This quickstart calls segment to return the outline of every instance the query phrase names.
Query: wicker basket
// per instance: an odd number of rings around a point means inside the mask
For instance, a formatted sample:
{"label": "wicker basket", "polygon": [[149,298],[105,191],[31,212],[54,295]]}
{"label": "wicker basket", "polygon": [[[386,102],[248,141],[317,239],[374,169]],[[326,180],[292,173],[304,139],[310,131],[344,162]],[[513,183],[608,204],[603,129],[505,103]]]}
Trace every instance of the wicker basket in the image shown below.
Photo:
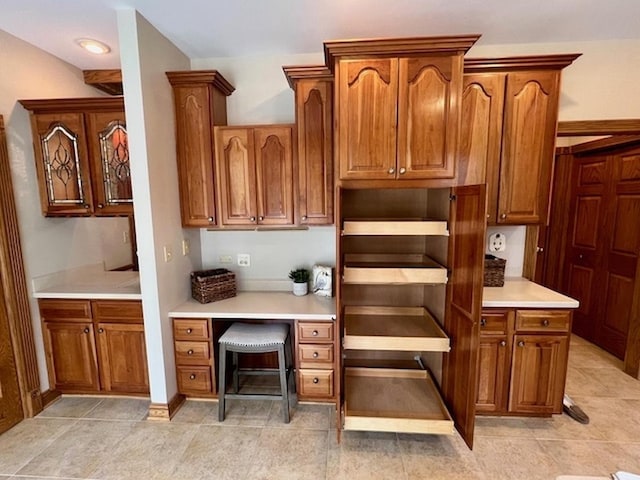
{"label": "wicker basket", "polygon": [[208,303],[236,296],[236,282],[234,273],[225,269],[213,269],[211,270],[195,271],[191,273],[191,281],[192,297],[201,303]]}
{"label": "wicker basket", "polygon": [[490,255],[485,255],[484,268],[484,281],[483,285],[486,287],[502,287],[504,284],[504,273],[506,264],[506,260]]}

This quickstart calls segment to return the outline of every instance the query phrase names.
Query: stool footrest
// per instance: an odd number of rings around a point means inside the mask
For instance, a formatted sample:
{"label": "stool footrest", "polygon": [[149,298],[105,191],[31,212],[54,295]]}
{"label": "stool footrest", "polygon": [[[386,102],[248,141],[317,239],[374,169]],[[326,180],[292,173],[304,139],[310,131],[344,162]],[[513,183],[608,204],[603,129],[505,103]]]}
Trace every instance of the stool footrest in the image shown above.
{"label": "stool footrest", "polygon": [[225,399],[232,399],[255,400],[283,400],[283,395],[261,394],[241,394],[227,393],[225,395]]}

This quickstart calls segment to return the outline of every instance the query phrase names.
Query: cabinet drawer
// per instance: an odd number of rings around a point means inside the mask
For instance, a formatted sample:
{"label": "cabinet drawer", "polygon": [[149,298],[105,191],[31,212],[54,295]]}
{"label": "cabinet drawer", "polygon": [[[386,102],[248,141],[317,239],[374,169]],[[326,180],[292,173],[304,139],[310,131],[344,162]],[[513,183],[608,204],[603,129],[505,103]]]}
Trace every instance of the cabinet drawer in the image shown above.
{"label": "cabinet drawer", "polygon": [[99,322],[118,323],[143,323],[143,314],[141,301],[107,300],[95,300],[91,302],[92,304],[93,317]]}
{"label": "cabinet drawer", "polygon": [[300,344],[298,347],[298,368],[333,368],[334,356],[334,348],[333,344]]}
{"label": "cabinet drawer", "polygon": [[481,334],[499,334],[503,335],[507,333],[508,325],[509,312],[503,311],[485,311],[482,312],[480,323]]}
{"label": "cabinet drawer", "polygon": [[212,382],[211,368],[207,366],[177,366],[177,379],[179,392],[183,394],[208,394],[213,393]]}
{"label": "cabinet drawer", "polygon": [[298,342],[332,342],[334,338],[333,322],[298,322]]}
{"label": "cabinet drawer", "polygon": [[174,335],[174,340],[178,341],[181,340],[188,340],[199,341],[208,340],[210,337],[210,327],[211,321],[208,319],[174,319],[173,323]]}
{"label": "cabinet drawer", "polygon": [[299,376],[300,381],[299,388],[300,393],[302,396],[313,397],[333,397],[333,370],[321,370],[301,369]]}
{"label": "cabinet drawer", "polygon": [[568,311],[550,311],[525,310],[516,312],[516,332],[532,332],[536,333],[555,332],[568,332],[570,328],[571,318],[571,313]]}
{"label": "cabinet drawer", "polygon": [[40,299],[38,302],[41,317],[43,321],[61,321],[65,322],[74,321],[90,321],[92,317],[91,310],[91,306],[89,300],[70,300],[48,299]]}
{"label": "cabinet drawer", "polygon": [[211,357],[211,350],[209,342],[202,341],[198,342],[182,341],[175,341],[175,347],[176,363],[179,365],[209,365]]}

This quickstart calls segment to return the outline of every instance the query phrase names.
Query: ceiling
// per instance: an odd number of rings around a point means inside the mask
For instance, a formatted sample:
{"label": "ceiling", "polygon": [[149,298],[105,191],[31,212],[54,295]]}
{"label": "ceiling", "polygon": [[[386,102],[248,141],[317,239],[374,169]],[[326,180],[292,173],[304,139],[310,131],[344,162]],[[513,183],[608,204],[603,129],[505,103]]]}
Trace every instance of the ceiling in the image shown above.
{"label": "ceiling", "polygon": [[[171,0],[1,0],[0,5],[0,28],[82,69],[119,68],[119,56],[116,8],[134,8],[187,55],[191,58],[200,58],[321,52],[323,40],[358,38],[466,34],[477,33],[482,34],[479,45],[526,43],[546,43],[640,38],[640,0],[560,0],[552,1],[510,0],[185,0],[178,2]],[[104,56],[90,55],[76,45],[73,40],[82,37],[91,37],[109,44],[113,52]]]}

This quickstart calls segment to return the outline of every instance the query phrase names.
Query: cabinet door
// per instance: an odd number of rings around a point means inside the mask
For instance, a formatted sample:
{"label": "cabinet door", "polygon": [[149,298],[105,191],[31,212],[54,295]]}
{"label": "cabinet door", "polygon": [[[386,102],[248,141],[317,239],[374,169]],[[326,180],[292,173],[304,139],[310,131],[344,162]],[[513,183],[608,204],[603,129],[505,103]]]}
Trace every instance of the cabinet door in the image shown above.
{"label": "cabinet door", "polygon": [[247,128],[225,128],[216,128],[217,141],[216,146],[217,150],[216,159],[221,212],[220,211],[222,225],[255,225],[257,221],[255,159],[254,140],[253,129]]}
{"label": "cabinet door", "polygon": [[560,71],[531,71],[525,72],[508,73],[505,100],[502,153],[500,171],[500,184],[497,223],[529,224],[546,223],[557,121]]}
{"label": "cabinet door", "polygon": [[514,335],[511,383],[509,398],[509,412],[518,413],[537,413],[542,414],[561,413],[564,390],[568,349],[568,337],[564,335]]}
{"label": "cabinet door", "polygon": [[459,184],[469,185],[487,183],[487,218],[489,223],[495,223],[496,219],[499,178],[499,172],[506,73],[480,73],[464,75],[464,84],[462,97],[461,128],[457,169]]}
{"label": "cabinet door", "polygon": [[508,375],[509,371],[510,357],[506,335],[481,335],[479,345],[478,390],[476,404],[476,412],[485,412],[498,413],[506,411],[509,376]]}
{"label": "cabinet door", "polygon": [[214,144],[212,136],[212,119],[210,105],[209,89],[206,85],[194,86],[173,86],[175,108],[177,155],[182,225],[186,227],[208,227],[216,224],[215,194],[214,183]]}
{"label": "cabinet door", "polygon": [[133,214],[133,199],[131,183],[131,175],[127,131],[124,111],[113,112],[87,113],[86,117],[89,143],[88,143],[92,161],[92,174],[94,197],[94,210],[97,215]]}
{"label": "cabinet door", "polygon": [[34,147],[42,211],[46,216],[76,214],[93,214],[93,201],[90,181],[89,166],[84,119],[82,113],[66,113],[64,114],[32,114],[31,118],[34,135]]}
{"label": "cabinet door", "polygon": [[397,165],[399,178],[453,178],[456,153],[459,116],[458,105],[461,96],[462,80],[462,56],[444,56],[442,57],[399,58],[398,131],[398,158]]}
{"label": "cabinet door", "polygon": [[134,393],[149,393],[149,386],[147,362],[144,335],[144,328],[142,324],[98,323],[98,341],[99,361],[103,390],[109,392]]}
{"label": "cabinet door", "polygon": [[93,324],[89,323],[44,322],[45,344],[47,352],[47,362],[49,371],[51,386],[64,393],[95,392],[100,390]]}
{"label": "cabinet door", "polygon": [[335,110],[337,114],[337,144],[340,179],[387,179],[396,177],[396,135],[398,80],[398,58],[369,60],[342,60],[338,62],[336,85],[338,93],[335,103]]}
{"label": "cabinet door", "polygon": [[258,127],[254,129],[255,166],[256,170],[258,224],[265,225],[290,225],[294,224],[293,209],[293,166],[292,127],[274,126]]}
{"label": "cabinet door", "polygon": [[332,117],[333,105],[333,82],[314,80],[299,80],[296,87],[296,108],[298,167],[298,203],[297,214],[299,223],[303,225],[328,225],[333,224],[333,133]]}

